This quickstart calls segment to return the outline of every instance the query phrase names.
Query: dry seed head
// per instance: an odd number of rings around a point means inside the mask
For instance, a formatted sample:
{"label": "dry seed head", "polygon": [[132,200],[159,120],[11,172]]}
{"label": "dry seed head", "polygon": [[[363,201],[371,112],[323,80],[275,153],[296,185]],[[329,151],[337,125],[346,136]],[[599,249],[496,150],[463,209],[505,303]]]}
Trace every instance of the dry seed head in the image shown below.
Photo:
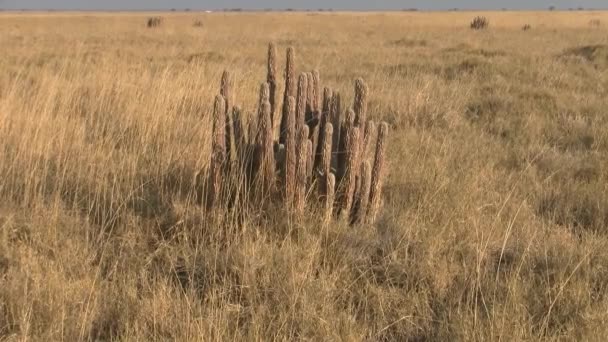
{"label": "dry seed head", "polygon": [[320,127],[319,125],[315,125],[312,129],[312,131],[310,135],[310,139],[312,143],[312,147],[313,149],[311,155],[313,159],[313,163],[312,167],[314,167],[314,164],[317,158],[318,144],[319,144],[320,136]]}
{"label": "dry seed head", "polygon": [[[333,94],[331,102],[330,110],[330,114],[328,122],[331,122],[334,128],[332,147],[332,168],[338,168],[340,151],[341,129],[341,98],[340,93],[336,91]],[[336,174],[336,181],[338,181],[340,177]]]}
{"label": "dry seed head", "polygon": [[[296,141],[297,146],[297,150],[300,151],[305,147],[306,142],[308,139],[309,131],[309,127],[305,125],[298,131],[297,136],[297,143]],[[300,163],[300,159],[298,159],[298,164]]]}
{"label": "dry seed head", "polygon": [[325,87],[323,95],[322,105],[318,112],[319,118],[318,122],[319,131],[318,140],[316,144],[315,153],[315,169],[318,169],[321,162],[322,156],[322,152],[323,146],[325,142],[325,128],[328,122],[329,116],[329,111],[331,100],[331,89]]}
{"label": "dry seed head", "polygon": [[323,97],[322,108],[321,110],[322,116],[329,117],[330,113],[330,108],[333,94],[331,89],[326,87],[323,92]]}
{"label": "dry seed head", "polygon": [[238,162],[238,155],[236,138],[234,126],[234,112],[237,108],[232,108],[232,110],[228,110],[225,118],[226,122],[225,128],[226,130],[226,149],[227,165],[229,169]]}
{"label": "dry seed head", "polygon": [[233,105],[232,92],[233,85],[232,76],[229,71],[225,70],[222,75],[220,87],[220,95],[223,96],[225,103],[225,124],[226,128],[225,137],[226,140],[225,144],[226,154],[230,162],[232,162],[232,156],[234,155],[233,146],[233,132],[231,118],[229,112]]}
{"label": "dry seed head", "polygon": [[306,141],[307,155],[306,171],[307,175],[308,183],[312,183],[313,171],[314,164],[313,147],[313,142],[309,139]]}
{"label": "dry seed head", "polygon": [[265,193],[273,188],[275,179],[275,169],[274,146],[271,117],[271,107],[270,102],[267,101],[262,103],[259,110],[258,131],[257,145],[259,150],[257,157],[259,167],[257,173],[261,183],[263,193]]}
{"label": "dry seed head", "polygon": [[314,97],[314,81],[313,74],[310,72],[306,73],[307,77],[306,103],[306,107],[305,122],[310,126],[314,119],[313,107]]}
{"label": "dry seed head", "polygon": [[337,181],[339,185],[343,182],[344,177],[347,171],[347,164],[349,144],[348,140],[349,138],[348,133],[350,128],[354,127],[353,124],[355,114],[352,109],[348,109],[344,122],[342,122],[340,130],[340,137],[338,149],[337,154]]}
{"label": "dry seed head", "polygon": [[350,126],[346,133],[345,145],[346,149],[345,160],[346,158],[345,167],[345,172],[341,183],[338,188],[341,188],[340,199],[342,212],[344,216],[348,217],[352,207],[354,193],[356,186],[356,178],[359,171],[357,160],[360,139],[359,128],[352,126]]}
{"label": "dry seed head", "polygon": [[268,83],[264,82],[260,84],[260,86],[258,107],[259,105],[260,107],[263,103],[271,101],[270,100],[270,87]]}
{"label": "dry seed head", "polygon": [[352,108],[350,108],[346,113],[345,119],[343,125],[343,127],[347,128],[354,125],[356,114]]}
{"label": "dry seed head", "polygon": [[354,123],[357,127],[361,127],[363,131],[367,119],[368,95],[368,88],[362,78],[358,78],[355,83],[355,90],[354,111],[356,115]]}
{"label": "dry seed head", "polygon": [[307,164],[309,159],[308,154],[309,149],[307,145],[308,130],[308,126],[304,125],[298,133],[298,155],[296,175],[296,185],[294,203],[294,207],[296,214],[301,215],[303,214],[305,208],[307,181]]}
{"label": "dry seed head", "polygon": [[297,94],[296,91],[296,84],[295,61],[295,51],[293,47],[289,47],[287,50],[286,57],[285,82],[285,91],[284,95],[285,99],[290,96],[295,98]]}
{"label": "dry seed head", "polygon": [[283,170],[283,183],[285,187],[285,198],[287,206],[290,207],[294,197],[295,191],[297,160],[296,150],[297,142],[296,144],[295,115],[296,101],[294,97],[289,96],[287,100],[288,108],[288,115],[286,116],[285,145],[285,164]]}
{"label": "dry seed head", "polygon": [[226,120],[225,99],[219,94],[215,99],[214,105],[213,118],[212,151],[209,174],[207,205],[207,209],[212,209],[216,203],[218,203],[222,181],[222,174],[224,170],[224,165],[226,153],[225,124]]}
{"label": "dry seed head", "polygon": [[320,170],[319,170],[322,175],[326,175],[330,173],[331,169],[332,148],[333,126],[331,123],[326,123],[324,131],[324,140],[323,145],[321,151],[321,157]]}
{"label": "dry seed head", "polygon": [[358,192],[356,199],[355,209],[353,213],[353,223],[359,223],[364,222],[367,214],[370,194],[372,169],[369,161],[362,162],[360,177],[360,184]]}
{"label": "dry seed head", "polygon": [[228,111],[232,107],[233,103],[233,93],[232,95],[233,82],[231,73],[229,71],[225,70],[222,75],[220,89],[220,93],[224,98],[226,102],[225,106],[225,110]]}
{"label": "dry seed head", "polygon": [[302,73],[299,77],[298,84],[297,102],[296,111],[296,130],[299,131],[305,122],[307,98],[308,78],[306,73]]}
{"label": "dry seed head", "polygon": [[295,54],[294,49],[290,47],[287,49],[286,58],[286,65],[284,77],[285,77],[285,87],[283,97],[282,117],[281,118],[279,133],[279,142],[285,144],[286,125],[285,127],[288,114],[288,98],[291,97],[296,98],[297,94],[297,89],[295,71]]}
{"label": "dry seed head", "polygon": [[381,190],[383,183],[383,179],[385,171],[385,157],[388,132],[389,128],[387,122],[382,122],[379,127],[374,162],[372,170],[372,174],[370,190],[370,196],[368,214],[369,220],[373,223],[375,220],[381,204]]}
{"label": "dry seed head", "polygon": [[376,133],[376,126],[374,122],[370,120],[365,126],[365,130],[363,146],[361,154],[362,161],[364,161],[372,159],[373,148],[373,144]]}
{"label": "dry seed head", "polygon": [[312,99],[312,109],[314,113],[318,116],[321,109],[321,94],[320,75],[319,71],[315,69],[312,73],[313,85],[313,87],[312,92],[313,90]]}
{"label": "dry seed head", "polygon": [[277,87],[277,67],[276,56],[277,52],[274,44],[270,43],[268,47],[268,54],[267,77],[267,82],[269,85],[269,100],[271,107],[271,119],[274,127],[276,109]]}
{"label": "dry seed head", "polygon": [[218,95],[215,99],[214,105],[213,116],[213,139],[212,143],[213,157],[224,157],[225,155],[226,144],[225,137],[225,112],[226,114],[225,105],[225,100],[222,95]]}
{"label": "dry seed head", "polygon": [[[331,123],[327,123],[324,130],[323,139],[324,143],[321,147],[320,163],[316,172],[319,179],[324,179],[330,174],[331,168],[332,144],[333,127]],[[326,182],[319,181],[319,195],[322,197],[327,195]]]}

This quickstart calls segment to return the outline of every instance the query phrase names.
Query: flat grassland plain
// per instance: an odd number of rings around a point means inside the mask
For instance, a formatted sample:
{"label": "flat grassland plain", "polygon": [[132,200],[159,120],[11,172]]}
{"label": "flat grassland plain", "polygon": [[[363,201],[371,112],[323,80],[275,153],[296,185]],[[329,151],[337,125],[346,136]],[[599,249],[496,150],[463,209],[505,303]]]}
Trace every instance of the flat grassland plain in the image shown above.
{"label": "flat grassland plain", "polygon": [[[574,12],[330,13],[1,13],[0,24],[0,340],[303,340],[436,341],[603,340],[608,333],[608,12]],[[212,106],[224,68],[234,74],[236,100],[249,114],[255,110],[259,85],[265,78],[266,48],[271,41],[277,44],[282,69],[287,46],[296,47],[297,72],[319,68],[323,85],[342,91],[343,103],[351,104],[354,79],[364,77],[370,88],[370,117],[391,125],[384,209],[377,224],[353,228],[341,223],[323,229],[313,215],[301,225],[285,220],[280,213],[248,218],[238,224],[209,224],[189,195],[194,174],[208,164]],[[491,25],[486,31],[472,31],[467,25],[477,15],[487,16]],[[165,19],[160,28],[146,29],[146,18],[157,14]]]}

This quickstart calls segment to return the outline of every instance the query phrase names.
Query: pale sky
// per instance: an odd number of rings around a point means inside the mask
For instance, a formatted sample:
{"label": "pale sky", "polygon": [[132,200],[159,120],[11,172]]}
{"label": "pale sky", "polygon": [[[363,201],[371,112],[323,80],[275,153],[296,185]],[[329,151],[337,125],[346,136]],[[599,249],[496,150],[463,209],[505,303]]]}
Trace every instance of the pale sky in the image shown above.
{"label": "pale sky", "polygon": [[546,9],[550,6],[554,6],[558,9],[579,8],[608,9],[608,0],[458,0],[367,0],[260,0],[254,1],[248,0],[130,0],[0,0],[0,9],[26,9],[91,10],[97,9],[106,10],[164,10],[173,8],[178,9],[219,9],[228,8],[261,9],[269,8],[278,9],[321,9],[376,10],[395,10],[408,8],[429,9],[433,10],[457,8],[462,9]]}

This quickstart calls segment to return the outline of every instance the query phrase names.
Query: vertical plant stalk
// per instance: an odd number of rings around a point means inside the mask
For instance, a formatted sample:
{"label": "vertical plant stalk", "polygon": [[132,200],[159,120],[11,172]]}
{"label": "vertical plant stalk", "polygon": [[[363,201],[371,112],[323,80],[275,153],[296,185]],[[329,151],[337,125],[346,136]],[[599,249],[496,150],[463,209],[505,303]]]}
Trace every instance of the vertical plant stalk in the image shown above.
{"label": "vertical plant stalk", "polygon": [[224,96],[225,102],[225,107],[226,113],[233,105],[233,82],[231,73],[229,71],[225,70],[222,75],[220,89],[220,95]]}
{"label": "vertical plant stalk", "polygon": [[387,139],[389,128],[387,122],[382,122],[379,127],[374,162],[372,170],[372,174],[370,190],[370,196],[368,214],[368,218],[371,223],[375,222],[381,203],[381,193],[385,169],[385,158]]}
{"label": "vertical plant stalk", "polygon": [[[326,123],[324,131],[324,142],[321,151],[320,165],[317,169],[317,175],[319,179],[326,179],[331,172],[332,145],[333,127],[331,123]],[[319,197],[328,196],[328,189],[326,188],[327,182],[319,181]],[[334,177],[334,183],[335,181],[335,175]]]}
{"label": "vertical plant stalk", "polygon": [[323,98],[321,107],[319,110],[319,136],[315,151],[315,169],[319,169],[323,155],[323,150],[325,142],[326,137],[326,133],[325,129],[328,122],[332,93],[331,89],[325,87],[323,94]]}
{"label": "vertical plant stalk", "polygon": [[219,95],[215,98],[213,114],[212,143],[212,152],[210,164],[209,175],[207,198],[207,209],[210,210],[214,208],[219,202],[223,177],[224,165],[226,157],[226,131],[225,133],[226,112],[225,108],[226,102],[223,96]]}
{"label": "vertical plant stalk", "polygon": [[327,225],[332,221],[333,215],[335,196],[335,177],[333,173],[329,173],[325,178],[325,183],[324,188],[327,188],[327,193],[324,199],[324,224]]}
{"label": "vertical plant stalk", "polygon": [[235,108],[229,109],[226,114],[226,158],[227,156],[226,171],[229,172],[234,167],[238,164],[238,150],[237,146],[235,129],[234,124],[235,124],[233,116],[234,114]]}
{"label": "vertical plant stalk", "polygon": [[273,131],[276,124],[276,118],[277,86],[277,63],[276,59],[277,53],[275,45],[271,42],[268,47],[268,53],[267,76],[267,82],[269,85],[269,102],[271,106],[271,120],[273,127]]}
{"label": "vertical plant stalk", "polygon": [[[341,98],[340,93],[336,91],[333,93],[330,110],[330,116],[328,121],[331,122],[334,128],[332,147],[332,168],[337,170],[338,164],[341,135]],[[336,181],[338,182],[338,177],[336,174]]]}
{"label": "vertical plant stalk", "polygon": [[357,156],[360,143],[360,139],[359,128],[351,125],[347,130],[345,142],[346,152],[345,172],[342,181],[338,187],[340,191],[339,197],[341,213],[340,214],[344,217],[349,217],[352,208],[354,193],[356,186],[356,179],[359,168]]}
{"label": "vertical plant stalk", "polygon": [[315,166],[315,162],[317,159],[317,153],[319,141],[323,132],[321,131],[320,130],[320,125],[315,125],[312,129],[310,136],[312,150],[311,153],[312,160],[311,169],[311,174],[313,169],[314,171]]}
{"label": "vertical plant stalk", "polygon": [[371,185],[372,169],[369,161],[362,162],[360,177],[360,186],[356,197],[355,206],[353,212],[353,216],[352,223],[355,224],[366,222],[365,221],[368,209],[370,194]]}
{"label": "vertical plant stalk", "polygon": [[307,176],[307,185],[312,184],[313,178],[314,159],[313,152],[313,144],[311,140],[309,139],[308,138],[306,142],[307,154],[306,172]]}
{"label": "vertical plant stalk", "polygon": [[308,130],[308,126],[304,125],[298,133],[297,146],[298,153],[296,175],[296,185],[294,203],[294,209],[297,216],[303,215],[305,209],[306,201],[307,179],[307,172],[308,152],[309,150],[307,144]]}
{"label": "vertical plant stalk", "polygon": [[333,92],[331,88],[325,87],[327,88],[324,88],[323,96],[322,107],[321,111],[323,116],[327,117],[330,115],[332,96],[333,98]]}
{"label": "vertical plant stalk", "polygon": [[319,70],[315,69],[312,73],[313,83],[313,100],[312,104],[313,110],[315,113],[319,113],[321,109],[321,85],[320,74]]}
{"label": "vertical plant stalk", "polygon": [[370,120],[365,126],[364,140],[362,149],[361,160],[364,161],[372,160],[373,154],[374,140],[377,134],[376,131],[376,126],[374,122]]}
{"label": "vertical plant stalk", "polygon": [[354,123],[356,127],[361,127],[361,132],[365,132],[365,126],[367,118],[368,98],[368,88],[363,79],[359,78],[355,81],[355,93],[354,106],[353,108],[356,115]]}
{"label": "vertical plant stalk", "polygon": [[275,174],[274,143],[273,134],[273,128],[271,118],[271,107],[269,99],[269,83],[263,83],[260,88],[260,101],[258,111],[258,124],[257,135],[255,143],[256,147],[255,164],[258,183],[263,196],[267,194],[274,188]]}
{"label": "vertical plant stalk", "polygon": [[297,147],[297,140],[295,126],[295,121],[296,101],[294,97],[289,96],[287,100],[288,108],[288,115],[286,116],[285,131],[285,160],[282,177],[283,177],[283,184],[285,188],[285,202],[288,208],[292,206],[294,198],[296,185],[297,153],[296,155]]}
{"label": "vertical plant stalk", "polygon": [[220,87],[220,95],[224,97],[225,103],[225,122],[226,130],[225,134],[226,144],[225,148],[226,152],[227,160],[226,166],[228,170],[231,164],[234,160],[233,157],[236,158],[234,151],[233,140],[234,142],[234,135],[231,117],[229,112],[232,108],[233,104],[233,81],[231,73],[229,71],[225,70],[222,75]]}
{"label": "vertical plant stalk", "polygon": [[308,78],[306,73],[302,73],[299,77],[298,84],[297,100],[296,111],[296,131],[300,131],[305,122],[307,98]]}
{"label": "vertical plant stalk", "polygon": [[251,182],[255,179],[256,173],[256,162],[255,157],[257,145],[256,141],[258,124],[255,115],[249,118],[247,125],[247,140],[246,147],[244,153],[244,161],[243,161],[245,168],[244,168],[247,179]]}
{"label": "vertical plant stalk", "polygon": [[242,109],[236,105],[233,109],[232,115],[234,138],[235,146],[237,153],[237,157],[239,161],[243,159],[243,152],[246,146],[247,142],[246,132],[245,131],[246,127],[245,127],[242,115]]}
{"label": "vertical plant stalk", "polygon": [[286,56],[286,64],[284,76],[285,80],[285,87],[283,97],[283,101],[282,116],[281,120],[280,129],[279,143],[283,144],[285,143],[286,127],[286,122],[288,114],[289,109],[289,105],[288,101],[289,97],[296,98],[297,94],[297,90],[295,70],[295,50],[291,47],[287,49]]}
{"label": "vertical plant stalk", "polygon": [[346,114],[345,120],[341,123],[339,145],[337,153],[337,180],[338,185],[342,184],[344,178],[347,171],[347,167],[349,148],[349,141],[348,132],[354,125],[354,118],[355,114],[353,110],[349,109]]}
{"label": "vertical plant stalk", "polygon": [[306,73],[307,77],[306,98],[305,123],[311,128],[314,127],[314,81],[313,74],[310,72]]}
{"label": "vertical plant stalk", "polygon": [[236,181],[236,202],[245,207],[246,203],[241,201],[245,200],[245,195],[247,190],[246,183],[247,185],[246,173],[244,171],[247,164],[247,157],[246,152],[248,148],[248,144],[246,132],[246,127],[242,115],[242,111],[240,107],[234,105],[232,112],[232,124],[234,135],[234,152],[236,156],[236,161],[233,165],[233,172],[231,172],[231,178]]}

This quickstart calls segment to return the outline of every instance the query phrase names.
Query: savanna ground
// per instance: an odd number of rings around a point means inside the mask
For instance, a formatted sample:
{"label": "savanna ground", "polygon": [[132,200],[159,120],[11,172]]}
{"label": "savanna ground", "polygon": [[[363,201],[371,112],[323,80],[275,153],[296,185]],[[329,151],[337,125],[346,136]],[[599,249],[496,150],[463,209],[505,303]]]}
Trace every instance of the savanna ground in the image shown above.
{"label": "savanna ground", "polygon": [[[148,13],[11,13],[0,15],[0,340],[371,340],[391,341],[492,340],[604,340],[608,332],[608,12],[386,13],[162,14],[165,23],[155,30],[144,27]],[[323,85],[339,88],[350,104],[354,78],[363,76],[371,90],[370,117],[391,123],[384,211],[376,224],[353,228],[341,223],[324,229],[314,217],[302,224],[290,222],[279,212],[221,226],[204,219],[191,194],[193,176],[208,163],[212,105],[223,69],[234,72],[237,100],[249,113],[255,110],[259,83],[265,79],[265,54],[270,40],[278,45],[282,65],[286,46],[297,48],[297,71],[320,69]],[[478,13],[487,16],[492,26],[482,33],[469,30],[468,23]]]}

